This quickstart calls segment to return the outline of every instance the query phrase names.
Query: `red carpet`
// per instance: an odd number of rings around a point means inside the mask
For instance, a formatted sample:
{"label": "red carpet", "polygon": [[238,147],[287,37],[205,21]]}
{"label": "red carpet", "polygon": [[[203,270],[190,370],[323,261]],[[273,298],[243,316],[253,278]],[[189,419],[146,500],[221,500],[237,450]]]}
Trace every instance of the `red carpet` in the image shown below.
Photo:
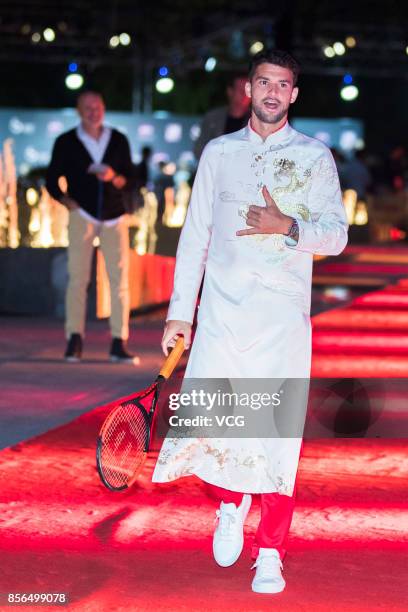
{"label": "red carpet", "polygon": [[[95,438],[108,407],[93,411],[64,426],[1,452],[0,539],[2,566],[0,592],[67,592],[70,599],[69,610],[87,611],[206,610],[248,612],[273,609],[281,611],[348,611],[405,610],[408,592],[407,552],[408,536],[408,465],[405,441],[380,439],[306,440],[299,470],[297,503],[283,572],[288,585],[283,593],[272,596],[251,593],[250,535],[254,532],[258,517],[257,500],[249,515],[246,546],[239,563],[230,568],[219,568],[210,556],[215,502],[206,497],[199,479],[187,478],[165,485],[151,485],[150,476],[155,457],[151,457],[140,482],[128,493],[110,494],[99,482],[95,469]],[[338,310],[318,315],[314,320],[314,349],[313,372],[314,376],[391,376],[408,374],[408,310],[384,297],[393,293],[385,290]],[[24,605],[25,610],[38,608]],[[0,609],[11,609],[3,604]]]}
{"label": "red carpet", "polygon": [[316,377],[393,377],[400,378],[408,376],[408,288],[401,284],[355,298],[351,304],[345,307],[321,313],[313,318],[313,358],[312,375]]}
{"label": "red carpet", "polygon": [[[1,540],[2,572],[0,592],[68,592],[71,598],[70,610],[169,610],[266,610],[273,604],[280,610],[403,610],[408,584],[406,557],[408,538],[408,510],[406,505],[408,474],[405,444],[398,441],[346,440],[307,442],[300,466],[298,503],[291,532],[290,549],[285,561],[286,591],[272,599],[250,592],[249,541],[240,561],[232,568],[222,569],[215,566],[210,553],[214,503],[206,497],[199,479],[189,478],[165,485],[152,485],[149,479],[153,458],[138,486],[123,494],[111,494],[100,485],[94,469],[94,439],[106,409],[99,409],[37,439],[2,452],[2,533]],[[248,534],[254,532],[258,511],[257,506],[250,512]]]}
{"label": "red carpet", "polygon": [[[265,610],[274,605],[280,610],[403,610],[407,588],[406,553],[408,538],[408,514],[406,506],[408,471],[405,444],[398,441],[346,440],[306,442],[300,466],[298,502],[292,526],[289,550],[285,562],[286,591],[276,596],[255,595],[250,590],[249,540],[239,562],[231,568],[217,568],[211,556],[211,540],[215,503],[207,498],[198,479],[188,478],[166,485],[152,485],[148,476],[153,464],[153,457],[140,483],[127,493],[112,494],[100,485],[94,469],[94,440],[106,409],[100,409],[81,417],[72,423],[2,453],[1,546],[2,568],[0,592],[67,592],[70,596],[70,610],[211,610]],[[248,535],[254,532],[259,510],[256,504],[249,514]]]}

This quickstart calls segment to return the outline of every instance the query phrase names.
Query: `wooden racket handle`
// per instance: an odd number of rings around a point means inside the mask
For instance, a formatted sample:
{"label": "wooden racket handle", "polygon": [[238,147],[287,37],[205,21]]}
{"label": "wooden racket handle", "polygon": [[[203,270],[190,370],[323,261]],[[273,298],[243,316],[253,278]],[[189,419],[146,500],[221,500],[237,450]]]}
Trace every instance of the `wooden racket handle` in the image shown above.
{"label": "wooden racket handle", "polygon": [[166,359],[159,373],[159,375],[164,377],[165,379],[169,378],[177,365],[185,349],[184,342],[184,337],[180,336],[176,342],[176,344],[169,355]]}

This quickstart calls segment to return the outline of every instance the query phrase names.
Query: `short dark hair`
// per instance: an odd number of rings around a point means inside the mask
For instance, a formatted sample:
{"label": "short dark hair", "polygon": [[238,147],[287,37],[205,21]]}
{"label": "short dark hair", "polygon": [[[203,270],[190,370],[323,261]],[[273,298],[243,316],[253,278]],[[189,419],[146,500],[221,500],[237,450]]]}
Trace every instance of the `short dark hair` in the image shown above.
{"label": "short dark hair", "polygon": [[269,49],[267,50],[263,50],[253,56],[250,62],[249,69],[249,79],[251,81],[257,67],[261,64],[268,63],[286,68],[292,72],[294,85],[296,85],[300,71],[300,65],[294,57],[285,51],[274,49]]}

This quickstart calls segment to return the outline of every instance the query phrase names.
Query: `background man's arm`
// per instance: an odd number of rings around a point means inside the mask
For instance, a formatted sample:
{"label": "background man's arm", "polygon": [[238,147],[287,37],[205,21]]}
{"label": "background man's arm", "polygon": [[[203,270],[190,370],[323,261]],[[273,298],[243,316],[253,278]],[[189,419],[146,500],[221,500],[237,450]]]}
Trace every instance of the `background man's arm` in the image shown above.
{"label": "background man's arm", "polygon": [[65,195],[61,189],[58,182],[60,177],[65,174],[65,165],[63,149],[60,139],[57,139],[54,144],[50,163],[47,169],[46,178],[46,189],[54,199],[62,203],[64,199]]}
{"label": "background man's arm", "polygon": [[132,163],[129,141],[125,136],[122,136],[121,148],[120,167],[115,170],[115,175],[111,182],[119,189],[126,188],[127,192],[131,190],[135,187],[137,183]]}

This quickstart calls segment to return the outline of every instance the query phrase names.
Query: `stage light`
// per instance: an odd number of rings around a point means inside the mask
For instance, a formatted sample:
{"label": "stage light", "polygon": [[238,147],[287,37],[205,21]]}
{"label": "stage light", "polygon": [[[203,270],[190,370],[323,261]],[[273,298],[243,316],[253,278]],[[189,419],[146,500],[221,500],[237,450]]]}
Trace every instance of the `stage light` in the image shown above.
{"label": "stage light", "polygon": [[342,42],[335,42],[333,45],[333,49],[336,54],[338,55],[342,55],[345,53],[346,49]]}
{"label": "stage light", "polygon": [[127,33],[121,33],[119,36],[120,45],[121,43],[123,46],[127,46],[130,45],[131,39],[130,35]]}
{"label": "stage light", "polygon": [[355,100],[358,96],[359,92],[358,88],[354,85],[347,85],[341,89],[340,94],[341,98],[345,101],[351,101]]}
{"label": "stage light", "polygon": [[360,201],[358,202],[357,203],[356,210],[354,220],[354,225],[360,226],[365,225],[368,223],[368,212],[366,203],[364,201]]}
{"label": "stage light", "polygon": [[408,45],[405,49],[406,54],[408,55]]}
{"label": "stage light", "polygon": [[65,83],[68,89],[74,90],[78,89],[83,86],[84,81],[83,77],[81,74],[77,73],[72,73],[68,75],[67,75],[65,79]]}
{"label": "stage light", "polygon": [[150,140],[154,139],[155,130],[154,125],[153,125],[149,123],[143,123],[138,126],[137,131],[139,137],[144,140]]}
{"label": "stage light", "polygon": [[215,69],[217,62],[216,58],[212,57],[210,57],[206,60],[205,65],[205,69],[207,72],[211,72]]}
{"label": "stage light", "polygon": [[78,64],[75,62],[71,62],[68,67],[69,72],[73,73],[77,72],[78,68]]}
{"label": "stage light", "polygon": [[346,85],[350,85],[353,81],[353,79],[352,75],[348,74],[347,74],[343,76],[343,81]]}
{"label": "stage light", "polygon": [[164,140],[167,142],[177,142],[181,141],[183,132],[182,125],[178,123],[170,123],[166,125],[164,132]]}
{"label": "stage light", "polygon": [[55,40],[55,31],[51,28],[47,28],[43,31],[43,35],[44,39],[48,42],[51,42]]}
{"label": "stage light", "polygon": [[251,46],[249,50],[250,54],[254,55],[263,50],[264,48],[264,44],[260,41],[255,41]]}
{"label": "stage light", "polygon": [[190,138],[194,141],[196,141],[199,137],[201,133],[201,126],[197,124],[195,125],[193,125],[190,129]]}
{"label": "stage light", "polygon": [[355,149],[358,136],[357,132],[353,129],[345,129],[340,132],[339,138],[339,146],[341,150],[348,151],[352,151]]}
{"label": "stage light", "polygon": [[174,80],[168,77],[164,77],[157,80],[156,85],[156,90],[160,93],[164,93],[162,94],[168,93],[173,90],[174,84]]}
{"label": "stage light", "polygon": [[176,164],[173,162],[169,162],[164,166],[162,170],[163,174],[167,175],[168,176],[172,176],[175,174],[177,167],[176,169]]}
{"label": "stage light", "polygon": [[31,30],[31,25],[29,24],[24,24],[21,29],[21,33],[25,35],[29,34]]}
{"label": "stage light", "polygon": [[345,39],[345,43],[347,47],[352,48],[356,46],[356,41],[355,37],[351,36],[349,36]]}
{"label": "stage light", "polygon": [[158,71],[160,76],[162,77],[166,77],[168,75],[169,71],[167,67],[165,66],[161,66]]}
{"label": "stage light", "polygon": [[31,206],[35,206],[38,202],[39,200],[39,196],[38,191],[34,188],[31,187],[26,190],[26,200],[27,204]]}
{"label": "stage light", "polygon": [[335,56],[335,52],[333,48],[330,46],[325,46],[323,50],[324,55],[329,58],[333,58]]}
{"label": "stage light", "polygon": [[33,43],[37,43],[40,42],[41,38],[41,37],[40,33],[36,32],[32,34],[31,39]]}
{"label": "stage light", "polygon": [[119,37],[115,35],[116,36],[112,36],[109,41],[109,45],[113,48],[117,47],[120,43],[120,41]]}

